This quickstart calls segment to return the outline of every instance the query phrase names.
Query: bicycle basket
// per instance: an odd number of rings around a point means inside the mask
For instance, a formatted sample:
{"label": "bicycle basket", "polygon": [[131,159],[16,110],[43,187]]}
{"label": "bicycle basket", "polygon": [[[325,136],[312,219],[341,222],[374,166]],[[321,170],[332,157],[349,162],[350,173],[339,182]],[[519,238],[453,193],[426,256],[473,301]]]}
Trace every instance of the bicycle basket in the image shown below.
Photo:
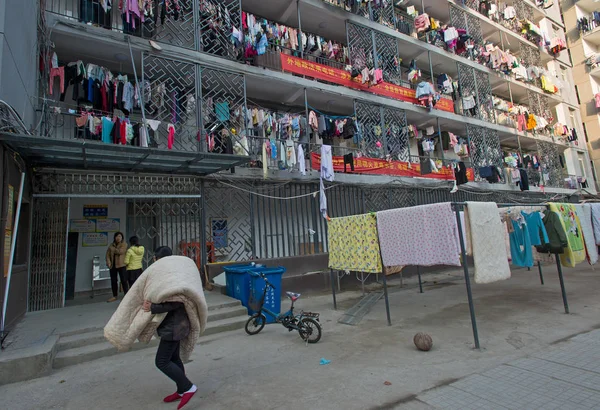
{"label": "bicycle basket", "polygon": [[248,306],[252,311],[256,312],[260,312],[262,309],[264,303],[264,299],[262,296],[259,298],[254,297],[256,296],[250,295]]}

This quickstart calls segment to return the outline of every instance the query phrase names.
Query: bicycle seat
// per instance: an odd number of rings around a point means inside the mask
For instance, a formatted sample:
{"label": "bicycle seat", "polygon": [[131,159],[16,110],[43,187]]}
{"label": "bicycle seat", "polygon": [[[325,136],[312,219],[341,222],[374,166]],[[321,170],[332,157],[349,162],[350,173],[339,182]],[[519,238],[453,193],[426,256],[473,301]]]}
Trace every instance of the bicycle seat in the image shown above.
{"label": "bicycle seat", "polygon": [[290,292],[286,292],[286,295],[294,302],[300,298],[301,294],[297,293]]}

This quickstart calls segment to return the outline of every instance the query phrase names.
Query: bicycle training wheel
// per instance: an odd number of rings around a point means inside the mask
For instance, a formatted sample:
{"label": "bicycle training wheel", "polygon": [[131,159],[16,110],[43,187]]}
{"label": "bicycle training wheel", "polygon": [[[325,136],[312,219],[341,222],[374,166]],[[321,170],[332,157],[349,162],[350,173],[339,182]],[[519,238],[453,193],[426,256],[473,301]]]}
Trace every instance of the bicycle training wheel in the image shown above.
{"label": "bicycle training wheel", "polygon": [[322,332],[320,324],[315,320],[311,318],[303,318],[300,323],[299,330],[300,337],[306,342],[313,344],[319,342],[322,336]]}
{"label": "bicycle training wheel", "polygon": [[259,333],[265,326],[266,322],[266,318],[263,314],[259,313],[255,313],[250,317],[246,323],[245,328],[246,333],[250,335],[255,335]]}

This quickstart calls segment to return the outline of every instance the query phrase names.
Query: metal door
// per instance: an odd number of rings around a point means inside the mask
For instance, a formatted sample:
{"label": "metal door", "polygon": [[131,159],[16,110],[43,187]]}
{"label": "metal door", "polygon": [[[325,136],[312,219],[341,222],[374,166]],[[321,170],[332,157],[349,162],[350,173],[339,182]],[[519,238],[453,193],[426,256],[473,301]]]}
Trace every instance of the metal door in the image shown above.
{"label": "metal door", "polygon": [[33,205],[33,217],[31,241],[31,260],[29,292],[29,311],[35,311],[59,308],[64,306],[64,295],[66,260],[66,247],[69,210],[69,199],[35,198]]}

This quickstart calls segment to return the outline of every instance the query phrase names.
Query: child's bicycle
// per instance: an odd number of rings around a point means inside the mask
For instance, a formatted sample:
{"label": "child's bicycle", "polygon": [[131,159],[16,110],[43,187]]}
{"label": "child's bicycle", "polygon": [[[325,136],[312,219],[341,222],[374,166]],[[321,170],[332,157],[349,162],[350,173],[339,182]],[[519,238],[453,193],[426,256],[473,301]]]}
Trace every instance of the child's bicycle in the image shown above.
{"label": "child's bicycle", "polygon": [[255,305],[251,304],[251,308],[257,312],[250,317],[246,323],[245,330],[249,335],[256,335],[264,328],[267,321],[265,313],[275,318],[276,322],[281,324],[290,331],[297,330],[301,338],[306,342],[311,344],[316,343],[321,339],[322,331],[319,321],[319,313],[314,313],[301,311],[299,314],[294,315],[294,302],[300,298],[300,294],[289,292],[285,293],[291,301],[291,308],[286,312],[281,314],[277,314],[264,307],[264,302],[269,288],[276,288],[267,279],[265,275],[251,272],[250,275],[264,279],[266,285],[261,298]]}

